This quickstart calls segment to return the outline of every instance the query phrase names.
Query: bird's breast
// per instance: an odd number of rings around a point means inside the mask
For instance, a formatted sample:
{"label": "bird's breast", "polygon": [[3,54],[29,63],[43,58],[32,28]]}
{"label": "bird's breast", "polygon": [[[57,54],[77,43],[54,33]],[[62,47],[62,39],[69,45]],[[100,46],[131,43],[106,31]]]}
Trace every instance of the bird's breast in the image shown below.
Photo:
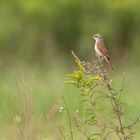
{"label": "bird's breast", "polygon": [[96,53],[100,56],[104,56],[103,55],[99,49],[98,50],[97,43],[95,43],[95,49]]}

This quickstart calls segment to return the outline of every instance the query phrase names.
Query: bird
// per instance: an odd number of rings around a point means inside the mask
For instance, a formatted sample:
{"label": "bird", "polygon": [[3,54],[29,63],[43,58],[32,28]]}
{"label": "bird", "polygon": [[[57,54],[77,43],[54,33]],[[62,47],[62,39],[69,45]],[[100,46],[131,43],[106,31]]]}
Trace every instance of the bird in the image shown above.
{"label": "bird", "polygon": [[93,37],[95,40],[95,44],[94,48],[95,46],[95,51],[96,53],[99,58],[99,59],[104,60],[107,62],[111,70],[113,70],[113,68],[110,62],[110,58],[108,54],[108,52],[104,44],[103,38],[101,34],[97,33],[93,35]]}

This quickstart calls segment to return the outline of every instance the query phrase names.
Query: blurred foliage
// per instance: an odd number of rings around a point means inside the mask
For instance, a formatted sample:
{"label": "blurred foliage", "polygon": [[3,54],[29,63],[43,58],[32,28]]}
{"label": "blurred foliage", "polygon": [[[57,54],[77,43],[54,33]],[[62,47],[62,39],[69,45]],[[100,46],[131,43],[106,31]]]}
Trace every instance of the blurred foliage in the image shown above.
{"label": "blurred foliage", "polygon": [[[1,0],[0,9],[0,54],[1,58],[5,60],[19,59],[23,59],[25,61],[36,61],[43,62],[54,58],[50,55],[56,55],[54,52],[65,55],[67,53],[72,49],[78,50],[80,52],[88,52],[89,48],[89,38],[91,41],[91,37],[93,33],[100,32],[105,38],[106,46],[111,48],[112,55],[117,56],[124,56],[129,47],[132,51],[133,56],[139,58],[139,54],[140,50],[138,46],[140,42],[140,31],[139,27],[140,23],[140,15],[139,10],[140,0],[130,0],[124,1],[118,0],[113,2],[110,0],[89,0],[85,1],[75,0],[26,0],[23,1],[15,0],[10,1],[6,0]],[[83,54],[86,56],[86,53]]]}
{"label": "blurred foliage", "polygon": [[[139,108],[139,94],[137,93],[139,90],[139,70],[134,67],[135,63],[129,64],[130,60],[139,64],[140,52],[139,43],[140,45],[140,14],[139,10],[140,2],[139,0],[119,0],[115,1],[107,0],[88,0],[84,1],[80,0],[23,0],[25,1],[17,0],[1,0],[0,3],[0,76],[0,119],[1,123],[0,132],[0,139],[9,139],[11,136],[11,130],[8,128],[11,127],[11,114],[15,113],[17,105],[23,111],[23,107],[21,106],[22,98],[18,100],[19,106],[14,102],[15,96],[19,96],[21,94],[19,85],[21,80],[25,78],[25,82],[30,87],[34,86],[30,94],[32,98],[36,118],[42,114],[47,113],[49,108],[54,104],[58,96],[65,94],[69,104],[71,113],[75,111],[75,105],[78,99],[73,97],[75,97],[76,89],[71,88],[71,90],[64,85],[65,74],[67,66],[72,67],[70,54],[70,50],[74,50],[74,52],[85,59],[92,55],[94,51],[93,46],[94,42],[91,37],[95,33],[100,32],[104,37],[105,43],[107,47],[115,65],[115,58],[119,64],[118,55],[120,60],[122,57],[127,58],[125,62],[118,65],[119,71],[116,67],[114,76],[118,84],[120,84],[119,76],[122,69],[128,73],[129,77],[134,82],[133,86],[129,86],[128,91],[131,92],[129,96],[125,95],[124,100],[128,106],[129,112],[131,117],[131,112],[134,116],[138,115],[136,113]],[[57,133],[56,129],[49,129],[57,123],[53,120],[48,123],[47,131],[43,134],[48,136],[49,132],[52,132],[49,134],[57,139],[58,135],[50,134],[53,132]],[[30,80],[33,74],[35,81]],[[46,123],[43,122],[45,127],[46,127]],[[119,66],[123,64],[123,68]]]}

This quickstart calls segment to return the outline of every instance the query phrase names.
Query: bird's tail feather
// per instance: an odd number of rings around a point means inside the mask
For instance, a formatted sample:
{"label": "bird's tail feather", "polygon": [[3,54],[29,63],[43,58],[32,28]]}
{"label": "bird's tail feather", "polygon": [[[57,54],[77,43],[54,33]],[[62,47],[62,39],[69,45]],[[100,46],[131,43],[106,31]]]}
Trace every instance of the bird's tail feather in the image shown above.
{"label": "bird's tail feather", "polygon": [[110,68],[110,70],[113,70],[113,66],[112,65],[106,57],[104,55],[104,57]]}

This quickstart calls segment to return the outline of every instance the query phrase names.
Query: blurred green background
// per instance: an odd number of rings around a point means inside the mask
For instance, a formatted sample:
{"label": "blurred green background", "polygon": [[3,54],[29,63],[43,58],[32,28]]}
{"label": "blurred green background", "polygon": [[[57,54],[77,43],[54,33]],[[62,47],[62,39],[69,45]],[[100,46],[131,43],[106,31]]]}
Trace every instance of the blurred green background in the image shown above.
{"label": "blurred green background", "polygon": [[[111,77],[115,82],[117,88],[121,85],[122,73],[125,71],[128,83],[123,100],[125,103],[128,111],[127,113],[128,117],[135,117],[140,109],[140,89],[139,85],[140,79],[140,62],[139,64],[140,56],[140,0],[119,0],[115,1],[107,0],[88,0],[84,1],[80,0],[11,0],[12,1],[2,0],[0,2],[0,125],[0,139],[3,140],[15,139],[16,135],[15,129],[13,130],[13,119],[16,115],[22,120],[22,115],[25,110],[24,105],[25,105],[23,93],[29,94],[33,110],[32,123],[35,128],[39,125],[40,131],[36,131],[37,139],[42,140],[51,140],[62,139],[56,127],[56,124],[65,123],[59,113],[53,116],[48,122],[39,122],[41,121],[43,115],[44,117],[58,100],[61,95],[65,96],[68,105],[70,109],[71,113],[77,109],[77,102],[80,92],[76,89],[64,83],[66,73],[71,72],[74,68],[74,63],[70,51],[73,50],[80,58],[91,61],[94,55],[94,42],[91,37],[95,33],[101,33],[104,37],[105,44],[109,51],[115,70],[111,73]],[[136,129],[136,139],[140,139],[140,128],[139,125]],[[75,139],[80,138],[84,140],[83,136],[75,135]],[[21,124],[20,128],[23,132],[23,127]]]}

